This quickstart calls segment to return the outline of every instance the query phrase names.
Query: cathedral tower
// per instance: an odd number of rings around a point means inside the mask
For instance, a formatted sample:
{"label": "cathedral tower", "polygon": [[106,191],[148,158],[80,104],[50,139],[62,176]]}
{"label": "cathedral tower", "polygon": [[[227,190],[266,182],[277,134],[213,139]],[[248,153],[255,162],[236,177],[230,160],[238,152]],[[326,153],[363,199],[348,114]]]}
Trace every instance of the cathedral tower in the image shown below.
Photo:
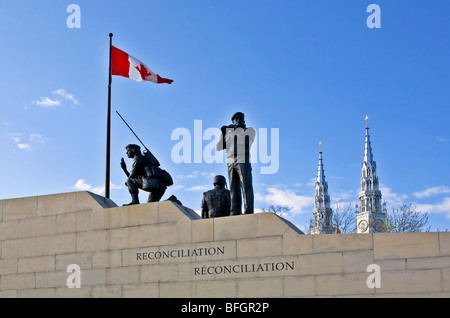
{"label": "cathedral tower", "polygon": [[385,224],[386,210],[385,206],[381,203],[382,195],[379,186],[376,163],[373,159],[368,123],[368,116],[365,117],[366,125],[364,159],[362,166],[361,191],[359,192],[360,212],[356,206],[356,217],[357,233],[363,233],[378,232],[382,231],[383,225]]}
{"label": "cathedral tower", "polygon": [[335,229],[332,226],[332,210],[330,206],[330,198],[328,194],[328,185],[325,179],[321,147],[321,141],[319,144],[319,158],[317,180],[315,186],[315,207],[313,211],[314,220],[314,224],[310,224],[310,234],[330,234],[335,233]]}

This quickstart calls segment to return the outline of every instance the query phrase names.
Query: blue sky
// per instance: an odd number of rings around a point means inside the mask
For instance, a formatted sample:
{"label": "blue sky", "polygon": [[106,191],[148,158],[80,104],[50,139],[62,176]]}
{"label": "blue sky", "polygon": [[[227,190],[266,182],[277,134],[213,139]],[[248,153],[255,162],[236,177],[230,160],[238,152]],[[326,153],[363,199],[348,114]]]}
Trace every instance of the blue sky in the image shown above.
{"label": "blue sky", "polygon": [[[143,62],[160,75],[175,80],[172,85],[135,81],[114,75],[112,86],[111,199],[119,205],[130,202],[130,196],[124,184],[126,178],[120,167],[120,157],[131,163],[125,154],[125,145],[138,142],[114,111],[119,111],[174,179],[175,184],[167,190],[163,200],[174,194],[185,205],[199,212],[203,192],[212,188],[213,177],[217,174],[227,175],[226,163],[194,163],[194,148],[191,163],[175,163],[171,150],[181,141],[171,139],[173,132],[182,127],[191,133],[192,146],[208,128],[217,128],[230,123],[232,114],[238,111],[245,112],[247,126],[269,131],[277,128],[279,136],[271,150],[280,155],[277,173],[263,175],[260,168],[269,166],[258,155],[252,167],[257,210],[272,204],[290,206],[292,211],[284,216],[304,230],[312,215],[315,178],[317,174],[319,140],[322,144],[325,172],[333,207],[341,200],[341,205],[354,204],[358,199],[364,150],[365,116],[369,116],[370,135],[383,197],[389,210],[404,204],[413,204],[419,211],[428,212],[432,231],[450,229],[450,171],[447,165],[450,158],[450,129],[447,122],[450,114],[450,38],[450,1],[293,1],[246,0],[128,1],[83,1],[19,0],[0,2],[0,54],[2,81],[0,88],[0,199],[5,199],[86,190],[104,194],[109,32],[114,33],[113,44]],[[366,21],[370,14],[366,10],[371,3],[379,4],[381,12],[381,28],[368,28]],[[80,7],[81,28],[68,28],[66,21],[71,13],[66,10],[72,2]],[[212,140],[201,140],[201,150],[208,146]],[[140,201],[145,202],[147,194],[143,193]]]}

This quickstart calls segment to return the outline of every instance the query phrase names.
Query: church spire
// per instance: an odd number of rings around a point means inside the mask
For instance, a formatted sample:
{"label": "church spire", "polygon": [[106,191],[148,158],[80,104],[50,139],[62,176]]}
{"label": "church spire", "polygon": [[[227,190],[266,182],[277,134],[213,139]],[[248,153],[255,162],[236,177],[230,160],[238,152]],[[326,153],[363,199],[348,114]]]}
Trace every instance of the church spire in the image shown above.
{"label": "church spire", "polygon": [[372,149],[371,145],[369,132],[368,121],[369,116],[366,116],[365,121],[366,119],[366,126],[365,131],[366,129],[365,142],[364,161],[365,162],[373,162],[373,158]]}
{"label": "church spire", "polygon": [[330,198],[328,194],[328,185],[325,179],[321,145],[322,147],[322,142],[319,142],[319,160],[318,167],[317,180],[315,186],[315,207],[313,211],[314,220],[310,227],[310,234],[327,234],[334,233],[334,229],[332,226],[332,210],[330,206]]}
{"label": "church spire", "polygon": [[377,167],[373,157],[368,124],[368,116],[365,117],[366,125],[364,159],[362,167],[361,190],[359,194],[360,206],[361,211],[357,211],[357,233],[363,233],[376,232],[380,231],[384,223],[385,217],[384,208],[382,211],[381,192],[379,189],[379,182],[377,174]]}
{"label": "church spire", "polygon": [[321,148],[322,142],[319,142],[319,159],[318,170],[317,181],[318,183],[325,184],[325,178],[323,164],[322,153]]}

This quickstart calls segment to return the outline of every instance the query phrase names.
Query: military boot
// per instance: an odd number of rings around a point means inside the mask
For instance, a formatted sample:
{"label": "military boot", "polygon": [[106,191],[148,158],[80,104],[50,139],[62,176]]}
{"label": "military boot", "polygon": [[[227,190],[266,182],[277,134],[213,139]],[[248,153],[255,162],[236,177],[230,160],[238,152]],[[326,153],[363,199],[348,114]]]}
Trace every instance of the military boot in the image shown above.
{"label": "military boot", "polygon": [[125,204],[122,206],[126,206],[140,204],[138,194],[131,194],[132,200],[129,204]]}

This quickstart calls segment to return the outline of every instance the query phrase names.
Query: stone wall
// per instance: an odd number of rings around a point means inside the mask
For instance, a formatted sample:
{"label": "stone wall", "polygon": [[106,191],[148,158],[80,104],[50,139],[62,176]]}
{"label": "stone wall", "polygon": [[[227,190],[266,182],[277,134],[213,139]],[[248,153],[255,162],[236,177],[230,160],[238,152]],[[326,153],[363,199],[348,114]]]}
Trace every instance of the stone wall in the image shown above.
{"label": "stone wall", "polygon": [[[210,298],[277,297],[450,297],[450,233],[365,234],[305,235],[289,222],[271,213],[264,213],[203,220],[192,210],[169,201],[118,208],[112,201],[88,192],[75,192],[61,194],[5,200],[0,202],[0,297],[194,297]],[[67,282],[73,271],[66,271],[71,263],[80,266],[81,288],[69,288]],[[380,283],[380,288],[369,286],[367,281]],[[379,267],[372,273],[371,264]]]}

